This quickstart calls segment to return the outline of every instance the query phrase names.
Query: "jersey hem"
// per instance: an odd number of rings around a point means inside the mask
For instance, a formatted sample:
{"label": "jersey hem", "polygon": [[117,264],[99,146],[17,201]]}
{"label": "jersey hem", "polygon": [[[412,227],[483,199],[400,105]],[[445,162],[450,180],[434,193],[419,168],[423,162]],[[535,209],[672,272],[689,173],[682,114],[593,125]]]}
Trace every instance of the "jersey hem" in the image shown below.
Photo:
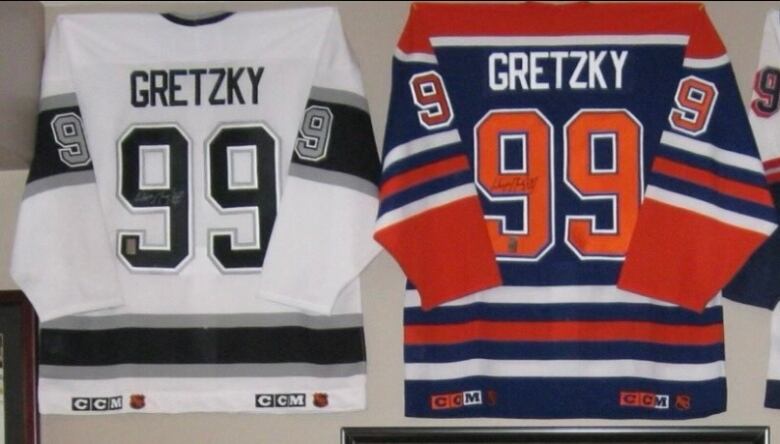
{"label": "jersey hem", "polygon": [[708,410],[699,414],[684,416],[666,416],[662,417],[647,415],[627,415],[615,416],[608,413],[592,414],[574,413],[543,415],[504,415],[500,414],[490,415],[456,415],[448,416],[405,413],[404,417],[411,418],[440,419],[475,418],[494,418],[517,419],[594,419],[617,420],[633,420],[637,419],[652,420],[687,420],[707,417],[726,412],[724,407],[719,409]]}
{"label": "jersey hem", "polygon": [[264,291],[259,292],[259,297],[267,300],[289,306],[295,308],[325,315],[330,315],[332,311],[332,305],[315,304],[298,300],[276,293]]}
{"label": "jersey hem", "polygon": [[62,309],[54,310],[43,312],[38,309],[36,311],[41,323],[62,317],[94,311],[122,306],[124,302],[122,298],[112,298],[109,303],[93,303],[77,305]]}

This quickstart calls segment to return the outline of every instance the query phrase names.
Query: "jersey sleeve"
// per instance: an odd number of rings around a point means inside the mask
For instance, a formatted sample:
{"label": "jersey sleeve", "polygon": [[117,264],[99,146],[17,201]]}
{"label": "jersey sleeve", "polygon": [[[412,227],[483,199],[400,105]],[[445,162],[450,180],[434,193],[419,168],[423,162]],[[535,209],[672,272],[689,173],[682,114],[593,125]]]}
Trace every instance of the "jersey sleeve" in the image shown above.
{"label": "jersey sleeve", "polygon": [[341,292],[380,251],[380,247],[372,240],[373,221],[377,208],[377,189],[379,170],[378,155],[359,69],[352,57],[341,27],[340,18],[335,11],[320,52],[318,65],[298,134],[274,230],[264,265],[260,293],[263,298],[317,313],[329,313]]}
{"label": "jersey sleeve", "polygon": [[117,281],[115,262],[98,195],[95,177],[75,88],[70,73],[70,66],[59,26],[55,25],[51,33],[44,65],[34,158],[31,165],[19,213],[12,255],[11,275],[33,304],[41,321],[71,314],[121,305],[123,301]]}
{"label": "jersey sleeve", "polygon": [[456,126],[457,112],[452,105],[433,50],[424,34],[425,22],[414,4],[392,61],[392,89],[384,145],[380,194],[380,205],[376,227],[375,238],[395,259],[420,294],[423,309],[430,309],[440,304],[480,290],[500,285],[501,280],[483,218],[468,159],[463,151],[460,134]]}
{"label": "jersey sleeve", "polygon": [[698,311],[727,284],[748,258],[776,228],[776,215],[771,197],[767,189],[763,169],[725,49],[704,11],[700,9],[690,36],[678,85],[668,116],[668,123],[660,138],[660,148],[654,158],[638,220],[619,280],[620,288],[678,304]]}
{"label": "jersey sleeve", "polygon": [[[753,90],[748,115],[764,166],[767,180],[776,206],[780,206],[780,114],[778,110],[780,95],[780,36],[778,29],[780,25],[780,12],[770,11],[766,18],[757,72],[754,78]],[[780,310],[777,305],[780,295],[780,238],[780,232],[776,231],[752,256],[736,276],[723,290],[724,297],[743,303],[774,310],[771,322],[771,341],[768,374],[766,389],[765,406],[769,408],[780,409]]]}
{"label": "jersey sleeve", "polygon": [[[780,206],[780,116],[778,112],[778,99],[780,95],[780,44],[777,28],[780,24],[778,11],[772,11],[767,16],[757,71],[754,78],[753,90],[748,115],[764,166],[767,180],[776,206]],[[780,234],[776,231],[750,258],[746,264],[729,284],[724,288],[723,295],[732,300],[773,310],[780,298]],[[780,395],[777,403],[780,407]]]}

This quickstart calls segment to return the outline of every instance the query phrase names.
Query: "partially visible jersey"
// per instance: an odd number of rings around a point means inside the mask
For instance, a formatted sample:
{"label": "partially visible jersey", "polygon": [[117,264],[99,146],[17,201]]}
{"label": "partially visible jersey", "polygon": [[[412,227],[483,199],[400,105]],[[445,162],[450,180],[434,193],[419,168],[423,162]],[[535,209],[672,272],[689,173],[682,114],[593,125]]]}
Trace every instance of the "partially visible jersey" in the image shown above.
{"label": "partially visible jersey", "polygon": [[726,409],[722,313],[718,293],[750,255],[776,228],[774,207],[724,46],[700,4],[587,4],[551,5],[527,3],[518,5],[414,4],[394,56],[392,94],[384,147],[379,216],[375,238],[393,254],[408,277],[405,312],[406,415],[424,417],[578,417],[680,419],[707,416]]}
{"label": "partially visible jersey", "polygon": [[[764,165],[766,177],[776,206],[780,207],[780,114],[778,110],[780,98],[780,14],[776,9],[768,13],[766,17],[758,66],[754,79],[753,91],[748,114],[753,131]],[[773,310],[772,322],[771,346],[765,404],[769,408],[780,408],[780,309],[776,306],[780,296],[780,233],[776,232],[750,258],[744,267],[724,289],[723,293],[725,297],[737,301]]]}
{"label": "partially visible jersey", "polygon": [[284,11],[223,14],[197,20],[154,14],[60,15],[52,31],[44,69],[36,150],[21,208],[13,254],[12,276],[32,301],[41,319],[39,400],[41,413],[73,414],[78,413],[224,411],[284,413],[351,410],[364,408],[365,359],[358,273],[380,249],[372,240],[379,164],[358,68],[352,58],[335,8],[315,8]]}

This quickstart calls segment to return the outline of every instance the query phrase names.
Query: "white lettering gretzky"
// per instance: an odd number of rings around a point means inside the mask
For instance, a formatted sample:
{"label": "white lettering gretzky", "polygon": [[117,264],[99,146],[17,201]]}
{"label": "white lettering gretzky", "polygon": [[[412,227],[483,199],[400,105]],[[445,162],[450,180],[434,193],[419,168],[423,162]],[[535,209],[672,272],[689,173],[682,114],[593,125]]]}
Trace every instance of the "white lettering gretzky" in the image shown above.
{"label": "white lettering gretzky", "polygon": [[[628,51],[605,50],[591,51],[540,51],[518,52],[492,52],[488,58],[489,86],[494,91],[534,90],[565,89],[579,90],[590,89],[621,89],[623,85],[623,71],[628,55]],[[608,84],[604,74],[605,70],[611,70],[613,84]],[[554,65],[554,74],[550,72]]]}

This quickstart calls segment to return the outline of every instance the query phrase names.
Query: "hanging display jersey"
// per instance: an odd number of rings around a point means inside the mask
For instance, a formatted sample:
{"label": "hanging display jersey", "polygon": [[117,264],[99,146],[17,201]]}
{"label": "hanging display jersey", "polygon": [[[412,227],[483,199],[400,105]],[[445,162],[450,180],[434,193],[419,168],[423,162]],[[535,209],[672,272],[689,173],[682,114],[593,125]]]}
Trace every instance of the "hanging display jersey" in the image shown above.
{"label": "hanging display jersey", "polygon": [[725,49],[701,5],[697,4],[414,4],[393,59],[393,86],[384,147],[379,214],[375,237],[396,258],[409,279],[404,316],[406,415],[423,417],[578,417],[680,419],[712,415],[726,408],[722,312],[718,294],[747,258],[777,228],[775,212]]}
{"label": "hanging display jersey", "polygon": [[[753,92],[748,114],[753,131],[764,165],[766,177],[776,206],[780,207],[780,114],[778,114],[778,101],[780,97],[780,12],[773,10],[768,13],[766,18],[758,67],[754,79]],[[723,294],[729,299],[773,310],[771,347],[765,405],[771,408],[780,408],[780,311],[777,307],[777,303],[780,298],[780,233],[776,231],[750,258],[744,267],[724,289]]]}
{"label": "hanging display jersey", "polygon": [[21,208],[13,254],[12,275],[33,303],[41,320],[39,401],[41,413],[236,411],[281,413],[350,410],[364,408],[365,357],[358,274],[380,249],[372,240],[379,164],[359,71],[352,58],[335,8],[318,8],[283,11],[223,14],[195,20],[156,14],[85,14],[58,17],[49,41],[44,70],[36,150]]}

